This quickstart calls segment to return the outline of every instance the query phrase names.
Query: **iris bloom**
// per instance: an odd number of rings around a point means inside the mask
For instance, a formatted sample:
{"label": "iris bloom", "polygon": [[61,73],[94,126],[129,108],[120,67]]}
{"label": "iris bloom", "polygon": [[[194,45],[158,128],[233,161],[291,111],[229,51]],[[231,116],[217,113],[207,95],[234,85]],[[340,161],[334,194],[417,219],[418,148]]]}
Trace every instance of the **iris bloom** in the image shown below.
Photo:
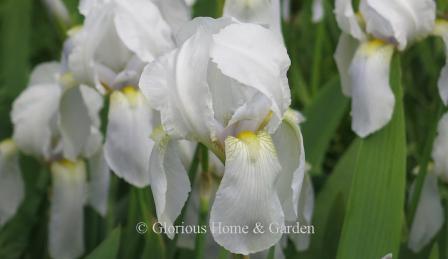
{"label": "iris bloom", "polygon": [[[159,147],[153,149],[150,161],[151,185],[154,195],[159,222],[171,225],[179,214],[190,190],[190,184],[174,147],[176,139],[187,139],[203,143],[225,163],[224,174],[211,210],[210,223],[220,223],[224,226],[248,226],[250,230],[259,222],[266,228],[271,224],[285,225],[285,221],[296,221],[299,214],[298,208],[299,196],[303,181],[305,164],[302,138],[298,125],[297,115],[288,109],[290,102],[290,94],[286,75],[290,61],[282,41],[272,32],[259,25],[242,23],[226,18],[216,20],[209,18],[197,18],[183,28],[176,37],[179,47],[146,66],[140,81],[140,88],[153,107],[160,112],[163,129],[153,135]],[[266,231],[262,234],[223,234],[212,230],[214,239],[225,248],[234,253],[249,254],[269,248],[280,240],[282,234]]]}
{"label": "iris bloom", "polygon": [[361,137],[365,137],[382,128],[390,121],[394,110],[395,98],[389,84],[390,63],[395,47],[402,52],[411,42],[425,37],[434,29],[436,8],[434,0],[360,0],[360,14],[355,14],[351,0],[336,0],[335,7],[335,15],[339,26],[343,31],[334,57],[340,73],[343,93],[352,98],[352,129]]}
{"label": "iris bloom", "polygon": [[[425,180],[413,223],[411,228],[408,246],[411,250],[417,253],[423,249],[433,239],[443,226],[445,217],[438,186],[438,179],[448,184],[448,161],[447,157],[448,151],[448,114],[445,114],[439,123],[438,128],[438,134],[434,142],[432,154],[434,165],[426,177]],[[413,191],[411,188],[411,194]]]}
{"label": "iris bloom", "polygon": [[435,35],[440,37],[442,38],[445,45],[446,55],[446,60],[447,60],[445,65],[441,72],[438,82],[438,87],[440,95],[445,105],[448,105],[448,21],[446,20],[437,20],[434,32]]}
{"label": "iris bloom", "polygon": [[[64,71],[63,66],[55,62],[38,65],[32,73],[29,85],[14,102],[11,115],[14,126],[14,132],[13,139],[19,149],[26,154],[31,155],[51,165],[52,179],[52,188],[49,230],[49,250],[52,258],[76,258],[84,252],[83,227],[83,207],[87,202],[102,215],[106,214],[107,197],[110,174],[103,155],[102,136],[99,130],[100,122],[98,114],[103,104],[102,96],[90,87],[76,84],[70,73]],[[8,206],[8,212],[13,211],[10,203],[19,201],[23,195],[23,184],[21,179],[13,144],[9,142],[1,146],[2,159],[1,170],[1,184],[7,183],[14,184],[14,190],[1,189],[10,193],[1,197],[11,197],[9,203],[1,203]],[[87,183],[86,166],[82,159],[87,157],[91,182]],[[5,171],[5,166],[10,169]]]}
{"label": "iris bloom", "polygon": [[120,177],[134,186],[143,187],[149,185],[149,167],[147,154],[151,153],[154,143],[149,136],[158,120],[158,114],[154,113],[143,96],[138,89],[137,84],[144,65],[152,61],[158,56],[170,50],[175,46],[172,35],[172,31],[189,19],[189,9],[183,0],[157,0],[152,1],[140,0],[86,0],[81,2],[80,9],[85,16],[85,22],[82,28],[73,34],[66,47],[69,69],[73,72],[76,79],[89,85],[96,87],[101,91],[110,93],[110,103],[105,150],[105,157],[111,169]]}

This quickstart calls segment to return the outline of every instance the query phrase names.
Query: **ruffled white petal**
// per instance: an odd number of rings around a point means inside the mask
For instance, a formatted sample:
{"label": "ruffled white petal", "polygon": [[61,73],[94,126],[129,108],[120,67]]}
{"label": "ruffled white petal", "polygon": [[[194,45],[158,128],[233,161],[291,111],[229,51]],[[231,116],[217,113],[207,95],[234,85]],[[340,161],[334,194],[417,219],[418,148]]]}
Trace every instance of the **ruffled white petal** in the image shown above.
{"label": "ruffled white petal", "polygon": [[258,25],[252,24],[233,24],[224,28],[217,34],[213,35],[213,44],[211,50],[211,56],[213,61],[224,74],[238,81],[243,84],[254,88],[266,96],[272,103],[272,110],[278,125],[281,121],[283,114],[287,109],[291,101],[289,88],[286,73],[290,65],[290,61],[283,43],[270,31]]}
{"label": "ruffled white petal", "polygon": [[390,63],[393,53],[393,47],[376,41],[372,41],[361,44],[354,57],[349,70],[350,77],[352,78],[352,129],[361,137],[365,137],[379,130],[387,124],[392,117],[395,103],[395,98],[389,84]]}
{"label": "ruffled white petal", "polygon": [[200,29],[191,37],[177,50],[171,52],[152,63],[147,66],[144,71],[140,80],[140,87],[145,96],[148,98],[150,104],[161,113],[162,124],[169,135],[185,138],[186,137],[205,142],[209,140],[212,135],[214,124],[215,124],[210,91],[206,80],[209,55],[210,34],[204,29]]}
{"label": "ruffled white petal", "polygon": [[88,161],[90,176],[88,187],[88,202],[98,213],[104,217],[107,211],[108,197],[109,186],[110,178],[110,171],[105,158],[104,153],[101,148],[96,154],[91,157]]}
{"label": "ruffled white petal", "polygon": [[[169,226],[173,226],[175,220],[179,216],[191,190],[190,184],[187,173],[178,154],[178,147],[175,141],[170,140],[168,136],[160,129],[156,129],[153,135],[157,145],[153,148],[150,158],[150,166],[149,171],[150,175],[151,187],[153,193],[156,206],[157,218],[159,223]],[[174,233],[166,233],[171,240],[174,236]]]}
{"label": "ruffled white petal", "polygon": [[305,172],[305,155],[302,136],[298,125],[288,118],[286,118],[279,127],[272,137],[277,151],[280,164],[282,168],[276,186],[277,192],[281,202],[285,216],[285,220],[290,221],[295,221],[301,212],[298,211],[299,201],[299,195],[301,191]]}
{"label": "ruffled white petal", "polygon": [[[140,59],[147,62],[151,62],[156,57],[166,52],[174,47],[171,36],[171,31],[168,25],[163,18],[162,15],[157,7],[153,2],[144,0],[133,0],[131,1],[117,1],[117,7],[115,11],[114,23],[118,34],[123,43],[131,50],[138,55]],[[111,56],[113,53],[109,53]],[[167,2],[167,0],[162,1]]]}
{"label": "ruffled white petal", "polygon": [[352,80],[349,74],[349,69],[354,56],[360,44],[359,41],[347,34],[343,33],[340,36],[338,44],[335,52],[334,57],[339,73],[342,88],[342,92],[343,92],[345,96],[351,96],[352,92]]}
{"label": "ruffled white petal", "polygon": [[19,164],[17,147],[12,140],[5,140],[0,143],[0,227],[12,217],[14,216],[23,199],[25,194],[24,185]]}
{"label": "ruffled white petal", "polygon": [[[438,188],[437,180],[437,176],[430,173],[426,176],[425,180],[413,223],[412,224],[409,237],[408,246],[411,250],[417,253],[431,241],[442,227],[444,220],[444,215]],[[414,185],[411,190],[411,194],[413,193]]]}
{"label": "ruffled white petal", "polygon": [[434,142],[432,153],[432,157],[434,161],[434,171],[444,182],[448,183],[448,113],[443,116],[438,125],[438,134]]}
{"label": "ruffled white petal", "polygon": [[54,83],[58,81],[59,75],[61,72],[61,65],[57,62],[45,62],[47,63],[42,63],[36,66],[33,70],[30,76],[30,80],[28,84],[30,86],[36,85],[39,84],[50,84]]}
{"label": "ruffled white petal", "polygon": [[175,34],[175,41],[178,46],[182,45],[185,41],[195,34],[199,29],[204,30],[210,33],[210,34],[214,34],[218,32],[223,28],[228,25],[236,22],[233,18],[223,17],[216,19],[209,17],[198,17],[183,25]]}
{"label": "ruffled white petal", "polygon": [[109,111],[107,133],[105,147],[105,156],[109,166],[117,176],[122,178],[129,183],[138,187],[143,187],[149,184],[148,160],[153,146],[153,141],[149,138],[152,131],[152,124],[153,114],[146,100],[140,92],[136,89],[130,87],[120,91],[116,91],[112,93],[110,100],[110,107]]}
{"label": "ruffled white petal", "polygon": [[53,146],[52,141],[56,134],[57,130],[57,117],[61,92],[60,86],[56,84],[40,84],[29,88],[25,89],[15,101],[13,107],[11,114],[14,130],[13,138],[20,150],[29,155],[47,159],[51,156]]}
{"label": "ruffled white petal", "polygon": [[337,22],[342,31],[346,33],[359,40],[363,40],[367,38],[363,30],[353,9],[352,0],[335,0],[335,8],[334,12],[336,17]]}
{"label": "ruffled white petal", "polygon": [[83,149],[90,134],[92,121],[89,115],[89,112],[83,98],[80,87],[74,87],[65,91],[61,99],[59,113],[59,127],[61,132],[63,147],[63,151],[64,157],[70,160],[75,161]]}
{"label": "ruffled white petal", "polygon": [[360,2],[360,9],[366,22],[366,28],[367,32],[385,41],[392,40],[398,44],[400,50],[404,50],[409,42],[425,37],[433,30],[435,21],[436,11],[436,3],[432,0],[365,0]]}
{"label": "ruffled white petal", "polygon": [[83,210],[86,198],[86,170],[84,162],[80,161],[75,162],[63,161],[53,163],[51,167],[52,179],[52,190],[50,214],[49,227],[49,252],[51,257],[56,259],[77,258],[83,254],[84,250],[84,215]]}
{"label": "ruffled white petal", "polygon": [[[265,132],[260,132],[256,135],[250,132],[240,133],[239,138],[229,137],[225,140],[226,159],[225,172],[212,207],[210,217],[210,226],[215,241],[232,253],[248,254],[257,252],[267,249],[279,241],[282,234],[268,231],[269,225],[274,224],[283,225],[284,219],[281,203],[276,193],[275,183],[281,169],[271,137]],[[242,227],[247,226],[249,233],[223,233],[218,231],[218,223],[222,226],[237,226]],[[262,234],[253,232],[257,223],[262,225],[266,231]]]}

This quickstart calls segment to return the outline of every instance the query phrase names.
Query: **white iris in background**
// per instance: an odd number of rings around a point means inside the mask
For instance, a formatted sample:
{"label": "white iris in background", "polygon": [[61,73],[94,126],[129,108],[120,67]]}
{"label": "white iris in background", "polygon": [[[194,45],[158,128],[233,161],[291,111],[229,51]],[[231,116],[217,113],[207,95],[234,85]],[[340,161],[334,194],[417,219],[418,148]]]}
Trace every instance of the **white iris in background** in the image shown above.
{"label": "white iris in background", "polygon": [[[305,164],[302,138],[298,125],[298,116],[288,109],[290,102],[290,94],[286,75],[290,61],[283,43],[273,32],[258,25],[241,23],[225,18],[216,20],[209,18],[197,18],[183,28],[176,37],[179,47],[146,66],[140,81],[140,88],[153,107],[160,112],[163,129],[152,135],[159,147],[153,149],[150,161],[151,186],[154,194],[159,222],[171,225],[179,214],[190,190],[190,185],[175,147],[177,139],[187,139],[203,143],[225,163],[224,175],[219,187],[211,211],[210,222],[220,222],[224,226],[247,226],[251,228],[258,222],[267,227],[271,224],[283,225],[287,221],[295,221],[298,217],[299,196],[303,181]],[[231,252],[245,254],[254,253],[268,248],[279,241],[283,234],[266,232],[262,234],[235,234],[213,233],[215,240]]]}
{"label": "white iris in background", "polygon": [[365,137],[382,128],[390,121],[394,110],[395,98],[389,84],[389,75],[390,63],[395,46],[402,51],[413,41],[423,38],[432,32],[435,22],[436,8],[434,0],[360,0],[360,14],[355,14],[351,0],[336,0],[335,7],[335,15],[339,26],[343,31],[335,54],[335,58],[340,74],[343,92],[347,96],[352,97],[352,129],[361,137]]}
{"label": "white iris in background", "polygon": [[[99,130],[100,123],[99,112],[103,104],[102,96],[92,88],[84,85],[76,85],[70,73],[64,72],[61,65],[56,62],[39,64],[32,73],[28,87],[24,90],[14,102],[11,115],[14,126],[13,138],[19,149],[25,153],[51,164],[53,190],[51,200],[49,243],[50,255],[54,258],[76,258],[84,253],[83,238],[83,209],[87,197],[90,205],[104,216],[106,212],[108,187],[110,174],[103,155],[102,136]],[[23,185],[20,174],[16,158],[5,151],[3,158],[5,162],[0,166],[8,166],[9,170],[6,174],[0,168],[1,183],[10,183],[17,187],[14,191],[2,197],[11,197],[11,193],[19,193],[10,202],[18,201],[22,194],[20,190]],[[86,182],[86,169],[82,158],[89,159],[90,183]],[[7,211],[12,212],[11,203],[0,203],[8,206]],[[13,178],[12,173],[17,174]]]}
{"label": "white iris in background", "polygon": [[434,35],[438,36],[442,38],[445,45],[446,57],[446,61],[445,65],[442,70],[438,81],[438,87],[440,95],[445,105],[448,105],[448,20],[438,20],[437,19],[436,24],[434,31]]}
{"label": "white iris in background", "polygon": [[[432,153],[432,157],[434,162],[434,167],[430,169],[428,175],[426,176],[422,191],[410,232],[410,236],[408,245],[411,250],[417,253],[423,249],[427,245],[428,245],[441,229],[444,223],[445,218],[438,185],[438,179],[448,184],[448,114],[445,114],[440,121],[438,127],[438,134],[434,142]],[[411,190],[411,194],[413,193],[414,185]]]}
{"label": "white iris in background", "polygon": [[145,99],[138,89],[137,85],[143,66],[160,55],[174,48],[175,44],[171,33],[190,18],[189,9],[184,0],[125,0],[87,0],[81,2],[80,9],[85,16],[85,22],[82,28],[72,36],[68,45],[68,60],[69,68],[74,74],[77,80],[96,87],[101,91],[107,91],[111,93],[105,149],[105,157],[111,169],[120,177],[134,186],[143,187],[149,185],[149,173],[148,154],[150,154],[154,144],[149,136],[158,120],[158,114],[152,111]]}

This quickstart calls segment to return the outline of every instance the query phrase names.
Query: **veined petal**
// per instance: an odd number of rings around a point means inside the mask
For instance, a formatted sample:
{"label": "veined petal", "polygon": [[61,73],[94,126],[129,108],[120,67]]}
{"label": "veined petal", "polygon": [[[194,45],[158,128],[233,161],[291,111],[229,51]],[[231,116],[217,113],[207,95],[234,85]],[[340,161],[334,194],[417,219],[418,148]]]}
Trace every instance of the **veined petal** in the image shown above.
{"label": "veined petal", "polygon": [[224,74],[238,81],[243,84],[254,88],[266,96],[272,103],[272,110],[278,126],[291,101],[289,88],[286,73],[290,65],[290,61],[283,43],[270,31],[258,25],[252,24],[231,24],[223,29],[217,34],[213,35],[213,42],[210,54],[213,60]]}
{"label": "veined petal", "polygon": [[[238,138],[229,136],[225,141],[226,159],[225,172],[214,201],[210,216],[210,225],[215,241],[233,253],[247,254],[261,251],[270,247],[279,241],[282,234],[266,231],[262,234],[253,232],[257,223],[261,224],[265,230],[272,224],[284,225],[284,217],[281,204],[276,192],[275,183],[281,169],[272,140],[268,133],[262,131],[256,135],[251,132],[244,132],[239,134]],[[230,226],[248,227],[248,233],[227,233],[219,232],[219,223],[221,227]]]}
{"label": "veined petal", "polygon": [[366,40],[366,35],[361,27],[357,17],[353,9],[352,0],[335,0],[335,8],[334,12],[336,17],[337,22],[342,31],[346,33],[359,40]]}
{"label": "veined petal", "polygon": [[[311,223],[314,207],[314,189],[310,177],[307,173],[304,178],[300,194],[299,204],[299,216],[296,221],[302,225],[306,225],[310,226],[312,222]],[[293,234],[292,233],[288,235],[294,244],[296,249],[299,251],[303,251],[308,249],[310,244],[311,238],[311,234],[305,234],[301,233]]]}
{"label": "veined petal", "polygon": [[[444,215],[437,183],[437,176],[430,173],[426,176],[425,180],[413,223],[412,223],[408,245],[411,250],[417,253],[431,241],[442,227],[444,220]],[[414,185],[411,190],[413,194]]]}
{"label": "veined petal", "polygon": [[400,50],[405,49],[409,41],[413,41],[424,37],[430,34],[434,27],[436,12],[436,3],[432,0],[365,0],[360,2],[360,9],[366,22],[366,30],[376,37],[386,41],[391,40],[395,41],[398,45]]}
{"label": "veined petal", "polygon": [[75,161],[79,155],[81,153],[90,133],[92,121],[82,95],[80,87],[74,87],[65,91],[62,96],[60,103],[59,116],[59,126],[62,138],[64,158],[65,157],[70,160]]}
{"label": "veined petal", "polygon": [[[175,141],[170,140],[168,135],[159,128],[154,131],[152,136],[157,144],[153,149],[150,158],[150,166],[149,170],[150,174],[151,188],[153,193],[156,206],[157,216],[158,222],[164,223],[168,226],[172,226],[177,217],[179,216],[191,190],[190,183],[188,177],[177,150],[179,149]],[[174,236],[174,233],[166,233],[171,240]]]}
{"label": "veined petal", "polygon": [[207,70],[209,59],[209,54],[210,34],[204,29],[199,28],[198,32],[191,37],[182,45],[180,49],[173,51],[148,65],[145,69],[140,80],[140,88],[151,104],[154,108],[160,111],[163,126],[169,135],[184,138],[186,137],[207,142],[213,134],[214,123],[214,115],[210,91],[207,82]]}
{"label": "veined petal", "polygon": [[281,32],[280,7],[280,1],[278,0],[226,0],[224,7],[224,17],[233,17],[240,21],[245,22],[258,24],[266,27],[270,29],[276,33],[282,39]]}
{"label": "veined petal", "polygon": [[104,153],[102,147],[98,152],[91,157],[88,161],[90,176],[88,187],[88,202],[98,213],[104,217],[106,215],[107,209],[109,189],[110,175],[110,171],[105,158]]}
{"label": "veined petal", "polygon": [[25,194],[24,185],[19,164],[17,147],[13,140],[5,140],[0,143],[0,227],[11,218],[14,216],[23,199]]}
{"label": "veined petal", "polygon": [[448,105],[448,21],[442,20],[440,20],[436,22],[434,33],[437,36],[442,37],[443,40],[445,45],[446,53],[446,62],[443,68],[439,77],[438,83],[438,87],[440,95],[445,105]]}
{"label": "veined petal", "polygon": [[[116,1],[117,5],[117,9],[115,11],[114,23],[118,34],[120,38],[127,47],[139,56],[139,58],[146,62],[150,62],[154,60],[154,58],[166,52],[175,46],[172,41],[170,28],[163,18],[162,15],[157,7],[152,1],[140,0],[133,0],[131,1]],[[165,2],[168,0],[162,0]],[[111,55],[114,53],[108,53]]]}
{"label": "veined petal", "polygon": [[52,84],[58,82],[58,78],[61,72],[61,67],[60,63],[56,62],[45,62],[47,63],[42,63],[36,66],[33,70],[31,74],[29,83],[27,84],[30,86],[41,84]]}
{"label": "veined petal", "polygon": [[117,176],[122,178],[129,183],[138,187],[143,187],[149,185],[148,160],[148,154],[150,154],[154,144],[150,137],[152,130],[152,124],[153,114],[146,100],[143,96],[137,89],[131,87],[127,87],[120,91],[113,92],[110,98],[110,106],[105,147],[105,156],[109,166]]}
{"label": "veined petal", "polygon": [[50,256],[55,259],[76,258],[82,255],[84,251],[84,215],[83,210],[86,198],[86,170],[84,162],[80,161],[74,162],[64,160],[62,161],[54,162],[51,167],[52,179],[52,190],[49,229],[49,248]]}
{"label": "veined petal", "polygon": [[233,18],[223,17],[215,19],[210,17],[197,17],[183,25],[175,34],[176,43],[178,46],[182,45],[185,41],[194,35],[199,29],[204,30],[210,33],[210,34],[214,34],[218,32],[223,28],[228,25],[236,22]]}
{"label": "veined petal", "polygon": [[305,155],[302,136],[298,125],[288,118],[285,118],[282,123],[272,137],[278,154],[278,158],[282,169],[281,169],[276,186],[277,191],[285,216],[285,220],[290,221],[295,221],[301,212],[298,211],[299,201],[299,195],[301,191],[305,172]]}
{"label": "veined petal", "polygon": [[51,155],[53,146],[52,139],[56,135],[57,127],[57,117],[59,106],[60,97],[62,92],[60,86],[56,84],[39,84],[24,90],[14,102],[11,114],[14,130],[13,138],[20,150],[29,155],[48,159]]}
{"label": "veined petal", "polygon": [[438,127],[438,134],[434,142],[432,153],[432,157],[434,161],[434,167],[435,165],[434,171],[444,182],[448,183],[448,113],[443,116],[443,117],[440,121]]}
{"label": "veined petal", "polygon": [[352,92],[352,82],[351,78],[349,74],[349,69],[354,56],[360,44],[360,42],[354,38],[347,34],[343,33],[340,36],[339,40],[334,56],[335,61],[339,72],[342,90],[345,96],[351,96]]}
{"label": "veined petal", "polygon": [[393,113],[395,102],[395,98],[389,84],[390,63],[393,53],[393,47],[378,41],[370,41],[360,45],[354,57],[349,70],[350,77],[352,78],[352,129],[361,137],[365,137],[385,126],[390,120]]}

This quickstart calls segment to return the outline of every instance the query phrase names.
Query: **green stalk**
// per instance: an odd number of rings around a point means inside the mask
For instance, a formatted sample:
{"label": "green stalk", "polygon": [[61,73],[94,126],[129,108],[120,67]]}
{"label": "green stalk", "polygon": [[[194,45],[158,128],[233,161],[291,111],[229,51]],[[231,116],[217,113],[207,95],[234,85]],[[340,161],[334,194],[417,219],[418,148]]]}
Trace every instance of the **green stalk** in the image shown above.
{"label": "green stalk", "polygon": [[275,246],[276,245],[272,246],[269,250],[268,254],[267,259],[274,259],[275,253]]}
{"label": "green stalk", "polygon": [[219,259],[228,259],[230,254],[229,251],[228,251],[222,247],[221,246],[219,251],[218,258]]}
{"label": "green stalk", "polygon": [[[211,178],[209,170],[208,155],[208,150],[205,146],[201,145],[200,147],[201,153],[201,164],[202,172],[200,186],[200,201],[199,216],[198,225],[202,226],[207,224],[208,215],[209,207]],[[204,254],[206,242],[206,233],[203,234],[201,233],[196,234],[195,251],[195,258],[200,259],[204,258]]]}
{"label": "green stalk", "polygon": [[117,189],[118,185],[118,181],[117,177],[113,174],[112,173],[110,180],[108,200],[108,208],[106,218],[106,226],[107,224],[106,231],[106,235],[107,235],[113,231],[115,226],[115,202]]}
{"label": "green stalk", "polygon": [[321,77],[320,71],[322,58],[322,54],[323,44],[325,33],[325,25],[323,21],[317,25],[317,30],[315,46],[313,58],[312,70],[311,81],[311,92],[314,97],[317,93],[319,88],[320,75]]}
{"label": "green stalk", "polygon": [[416,211],[423,187],[424,182],[427,172],[428,166],[435,137],[436,137],[438,121],[443,110],[443,106],[440,100],[438,100],[437,103],[436,113],[434,113],[434,116],[431,121],[431,128],[429,131],[428,137],[423,151],[423,155],[421,159],[419,170],[416,181],[414,192],[411,198],[411,204],[409,208],[408,219],[408,224],[411,226],[415,216]]}

